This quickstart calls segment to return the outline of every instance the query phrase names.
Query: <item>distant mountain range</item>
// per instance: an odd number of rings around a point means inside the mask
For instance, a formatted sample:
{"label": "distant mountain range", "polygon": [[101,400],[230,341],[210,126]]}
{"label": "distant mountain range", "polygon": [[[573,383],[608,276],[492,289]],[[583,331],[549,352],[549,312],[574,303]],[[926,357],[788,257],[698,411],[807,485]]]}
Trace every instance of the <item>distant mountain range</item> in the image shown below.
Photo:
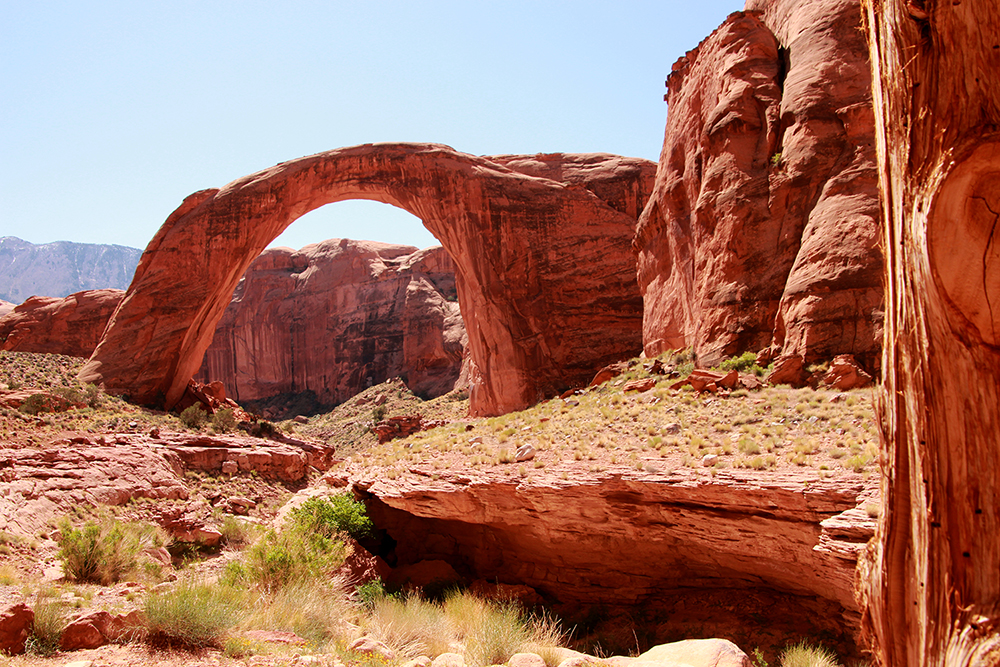
{"label": "distant mountain range", "polygon": [[35,295],[42,296],[63,297],[81,290],[107,288],[128,289],[142,253],[140,249],[116,245],[91,244],[60,241],[38,245],[10,236],[0,237],[0,300],[18,304]]}

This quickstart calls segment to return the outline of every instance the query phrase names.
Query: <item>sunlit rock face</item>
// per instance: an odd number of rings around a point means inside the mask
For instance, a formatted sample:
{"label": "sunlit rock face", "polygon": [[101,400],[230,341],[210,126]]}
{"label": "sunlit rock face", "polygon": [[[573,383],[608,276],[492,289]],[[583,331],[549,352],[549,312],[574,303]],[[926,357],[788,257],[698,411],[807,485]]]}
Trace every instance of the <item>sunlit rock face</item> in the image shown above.
{"label": "sunlit rock face", "polygon": [[602,366],[641,351],[642,300],[636,282],[631,242],[637,215],[651,188],[656,165],[648,161],[604,154],[477,157],[433,144],[375,144],[340,149],[286,162],[226,185],[190,195],[167,220],[146,249],[132,283],[97,349],[79,375],[86,382],[104,382],[109,391],[128,394],[136,402],[173,407],[198,369],[241,277],[261,252],[294,220],[316,207],[346,199],[370,199],[394,205],[415,214],[440,241],[454,262],[458,297],[468,336],[471,413],[496,414],[527,407],[540,399],[588,382]]}
{"label": "sunlit rock face", "polygon": [[285,247],[266,250],[252,265],[240,282],[220,322],[196,379],[204,382],[221,380],[236,401],[257,401],[278,395],[311,392],[321,405],[336,405],[367,387],[400,376],[412,391],[427,398],[452,391],[459,382],[467,338],[458,305],[453,262],[441,246],[418,251],[415,247],[335,238],[294,251]]}
{"label": "sunlit rock face", "polygon": [[678,61],[668,79],[668,119],[654,192],[641,217],[635,239],[639,281],[644,297],[644,347],[647,355],[691,345],[704,365],[737,353],[768,349],[768,356],[800,357],[807,363],[850,352],[872,371],[879,356],[882,306],[881,255],[876,245],[878,201],[867,47],[859,29],[860,11],[856,0],[749,0],[746,11],[733,14],[716,31]]}

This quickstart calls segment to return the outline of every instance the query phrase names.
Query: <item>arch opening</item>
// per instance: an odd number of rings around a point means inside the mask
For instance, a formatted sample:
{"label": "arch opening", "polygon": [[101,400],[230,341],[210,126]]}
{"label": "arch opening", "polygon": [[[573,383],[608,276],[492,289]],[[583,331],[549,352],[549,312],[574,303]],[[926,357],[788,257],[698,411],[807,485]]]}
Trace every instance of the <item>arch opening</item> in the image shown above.
{"label": "arch opening", "polygon": [[[360,200],[370,206],[352,207],[345,202],[324,206],[299,218],[256,259],[239,281],[194,379],[203,383],[222,381],[228,397],[271,421],[327,411],[372,386],[398,377],[414,394],[426,400],[469,386],[463,370],[467,338],[458,300],[455,267],[448,253],[413,215],[385,205]],[[420,227],[424,238],[409,234],[411,240],[431,239],[423,247],[384,240],[399,233],[399,224]],[[304,222],[309,227],[292,242],[332,232],[333,238],[297,245],[297,251],[279,242]],[[348,214],[307,219],[315,213],[340,208]],[[375,221],[360,221],[357,215],[375,212]],[[380,209],[401,212],[386,217]]]}

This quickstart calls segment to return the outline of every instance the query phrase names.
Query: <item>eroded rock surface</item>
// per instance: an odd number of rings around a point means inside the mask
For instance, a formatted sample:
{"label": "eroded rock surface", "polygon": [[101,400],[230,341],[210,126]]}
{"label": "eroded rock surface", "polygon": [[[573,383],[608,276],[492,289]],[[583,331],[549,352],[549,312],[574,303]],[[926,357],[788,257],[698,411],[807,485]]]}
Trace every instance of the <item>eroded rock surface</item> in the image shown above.
{"label": "eroded rock surface", "polygon": [[174,406],[198,367],[242,274],[270,242],[299,216],[320,206],[345,199],[366,198],[396,205],[417,215],[437,237],[455,262],[458,296],[469,337],[471,410],[476,414],[494,414],[521,408],[586,381],[603,365],[636,354],[641,347],[641,303],[630,246],[636,212],[652,184],[654,165],[648,161],[608,155],[567,156],[559,155],[490,158],[467,155],[444,146],[425,144],[375,144],[341,149],[286,162],[223,187],[194,193],[170,216],[146,249],[132,284],[98,348],[79,376],[87,382],[104,382],[110,391],[129,393],[134,401]]}
{"label": "eroded rock surface", "polygon": [[452,391],[459,382],[467,337],[459,309],[452,260],[440,246],[418,251],[415,247],[334,238],[296,251],[286,248],[269,249],[256,259],[240,282],[219,324],[196,379],[222,382],[230,397],[240,402],[262,400],[281,394],[312,392],[320,405],[336,405],[372,385],[400,376],[413,392],[429,398]]}
{"label": "eroded rock surface", "polygon": [[807,363],[849,352],[872,370],[879,354],[882,258],[876,246],[878,203],[868,61],[857,0],[748,0],[746,13],[738,12],[675,64],[667,82],[669,111],[655,189],[641,217],[635,238],[639,281],[645,299],[644,348],[649,356],[668,349],[693,346],[700,362],[709,365],[736,353],[769,349],[768,356],[800,357]]}
{"label": "eroded rock surface", "polygon": [[858,628],[859,618],[854,597],[854,573],[857,556],[873,533],[876,522],[857,506],[875,492],[876,482],[860,478],[822,479],[813,472],[765,474],[739,470],[720,470],[712,477],[684,467],[667,474],[633,472],[564,479],[544,475],[532,480],[515,480],[484,474],[452,474],[430,469],[391,480],[357,467],[348,473],[330,473],[334,484],[350,484],[367,499],[370,515],[396,542],[397,566],[435,559],[447,561],[464,577],[532,587],[552,603],[620,606],[645,605],[690,588],[775,590],[824,601],[835,616],[834,627]]}
{"label": "eroded rock surface", "polygon": [[101,338],[111,316],[126,293],[117,289],[100,289],[78,292],[63,298],[34,296],[14,308],[7,314],[0,317],[0,350],[62,354],[81,357],[90,357]]}
{"label": "eroded rock surface", "polygon": [[[135,498],[183,500],[188,498],[189,492],[184,480],[185,471],[201,471],[217,475],[255,472],[263,478],[300,483],[311,468],[326,470],[333,456],[333,448],[301,441],[279,443],[246,436],[213,436],[194,434],[157,432],[156,435],[125,433],[90,436],[79,435],[52,442],[41,448],[0,448],[0,530],[17,535],[34,535],[50,522],[78,506],[121,505]],[[232,463],[227,472],[222,467],[228,462]]]}

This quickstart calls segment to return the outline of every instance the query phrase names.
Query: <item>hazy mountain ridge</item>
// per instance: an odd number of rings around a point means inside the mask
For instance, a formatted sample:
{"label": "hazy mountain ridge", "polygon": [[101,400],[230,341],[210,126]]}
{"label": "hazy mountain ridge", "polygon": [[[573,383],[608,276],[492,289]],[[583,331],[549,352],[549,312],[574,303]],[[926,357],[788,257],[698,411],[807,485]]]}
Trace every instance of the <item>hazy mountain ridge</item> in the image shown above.
{"label": "hazy mountain ridge", "polygon": [[116,245],[79,243],[62,241],[36,245],[13,236],[0,237],[0,299],[17,304],[32,296],[44,296],[63,297],[82,290],[106,288],[128,289],[142,252],[140,249]]}

